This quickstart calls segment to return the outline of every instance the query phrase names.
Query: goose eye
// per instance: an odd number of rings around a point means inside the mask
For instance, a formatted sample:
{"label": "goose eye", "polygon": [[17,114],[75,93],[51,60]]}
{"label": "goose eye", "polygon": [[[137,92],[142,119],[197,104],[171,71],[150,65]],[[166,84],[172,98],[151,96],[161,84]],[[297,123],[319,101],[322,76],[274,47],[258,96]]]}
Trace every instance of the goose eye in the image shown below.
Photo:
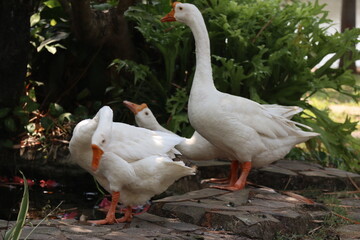
{"label": "goose eye", "polygon": [[149,115],[149,113],[147,112],[145,112],[145,115]]}
{"label": "goose eye", "polygon": [[104,138],[102,141],[103,145],[106,141]]}
{"label": "goose eye", "polygon": [[181,7],[179,7],[179,10],[183,10],[183,8]]}

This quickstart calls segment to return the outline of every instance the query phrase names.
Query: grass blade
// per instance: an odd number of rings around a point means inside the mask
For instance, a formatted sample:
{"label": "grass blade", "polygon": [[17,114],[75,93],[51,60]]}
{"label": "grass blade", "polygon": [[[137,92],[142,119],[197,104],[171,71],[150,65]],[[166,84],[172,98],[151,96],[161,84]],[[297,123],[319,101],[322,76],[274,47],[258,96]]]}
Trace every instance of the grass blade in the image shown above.
{"label": "grass blade", "polygon": [[20,238],[26,218],[29,206],[29,196],[28,185],[27,180],[22,172],[20,171],[23,177],[24,181],[24,191],[17,219],[16,223],[10,230],[6,232],[4,239],[5,240],[16,240]]}

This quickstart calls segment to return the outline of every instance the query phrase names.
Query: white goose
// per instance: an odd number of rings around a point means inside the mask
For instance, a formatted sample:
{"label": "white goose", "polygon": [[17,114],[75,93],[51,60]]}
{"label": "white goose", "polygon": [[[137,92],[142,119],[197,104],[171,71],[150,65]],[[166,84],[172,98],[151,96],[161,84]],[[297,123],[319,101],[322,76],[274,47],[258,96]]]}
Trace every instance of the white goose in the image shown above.
{"label": "white goose", "polygon": [[[69,146],[72,159],[83,168],[93,175],[96,179],[106,190],[112,194],[112,200],[110,208],[104,220],[92,221],[92,223],[101,224],[111,224],[115,222],[120,222],[131,221],[132,217],[132,212],[131,205],[143,204],[148,200],[155,195],[163,192],[175,181],[184,176],[195,174],[195,169],[185,166],[183,162],[179,161],[174,162],[171,158],[177,152],[173,147],[185,139],[175,135],[166,133],[158,132],[121,123],[113,122],[113,113],[110,107],[104,106],[98,112],[94,118],[81,121],[75,128]],[[116,204],[119,200],[127,206],[124,217],[116,220],[115,215]]]}
{"label": "white goose", "polygon": [[225,152],[232,159],[237,160],[240,164],[242,169],[240,177],[235,183],[230,182],[230,186],[218,187],[223,189],[234,190],[244,189],[247,177],[252,167],[261,167],[269,164],[285,156],[291,149],[296,144],[306,141],[311,138],[319,135],[318,133],[301,131],[296,125],[310,128],[301,124],[292,121],[280,115],[269,110],[262,105],[248,99],[220,92],[216,89],[213,81],[211,64],[210,47],[210,43],[205,23],[200,11],[194,5],[178,2],[174,2],[172,11],[160,20],[163,22],[176,21],[181,22],[189,26],[195,38],[196,52],[196,69],[189,98],[188,109],[188,116],[191,124],[199,134],[211,143]]}
{"label": "white goose", "polygon": [[[221,150],[217,148],[205,139],[199,134],[195,131],[191,138],[185,138],[185,140],[179,143],[176,148],[181,154],[192,160],[210,160],[218,158],[223,159],[227,159],[226,154]],[[155,117],[152,112],[145,103],[140,105],[133,103],[129,101],[123,101],[124,105],[128,107],[134,114],[136,123],[140,127],[141,127],[155,131],[168,132],[166,133],[176,134],[161,126]]]}
{"label": "white goose", "polygon": [[[212,144],[195,131],[191,138],[187,138],[176,146],[176,149],[180,151],[182,155],[183,155],[192,160],[203,161],[201,160],[224,159],[230,160],[229,156],[223,151]],[[123,101],[124,105],[128,107],[134,114],[136,123],[140,127],[142,127],[147,129],[175,134],[172,132],[161,126],[146,103],[138,104],[128,101]],[[265,104],[261,106],[263,106],[275,114],[278,114],[289,119],[294,115],[302,111],[301,107],[293,106],[282,106],[274,104]],[[220,179],[214,178],[203,180],[203,182],[224,183],[230,182],[235,183],[237,179],[238,165],[238,161],[234,160],[236,161],[232,161],[230,172],[230,177],[225,179]]]}

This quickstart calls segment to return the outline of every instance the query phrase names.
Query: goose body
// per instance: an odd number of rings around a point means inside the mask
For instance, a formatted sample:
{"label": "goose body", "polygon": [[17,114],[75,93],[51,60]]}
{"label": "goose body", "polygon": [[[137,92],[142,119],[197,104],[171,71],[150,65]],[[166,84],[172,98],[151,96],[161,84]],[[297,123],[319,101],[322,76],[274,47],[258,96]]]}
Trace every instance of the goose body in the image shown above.
{"label": "goose body", "polygon": [[[197,132],[195,131],[191,138],[185,138],[185,140],[176,145],[176,149],[183,155],[188,158],[192,160],[210,160],[219,158],[222,159],[227,159],[226,154],[220,149],[216,147],[204,138]],[[153,114],[150,108],[144,103],[140,105],[133,103],[129,101],[124,101],[125,106],[126,106],[134,113],[135,117],[136,124],[141,127],[155,131],[165,132],[171,134],[179,136],[174,133],[163,127],[161,125],[157,120]]]}
{"label": "goose body", "polygon": [[213,81],[211,64],[210,49],[210,43],[205,23],[201,13],[196,6],[190,4],[174,2],[172,11],[162,19],[163,22],[172,21],[178,21],[183,23],[190,27],[195,39],[196,51],[196,67],[188,104],[188,116],[191,124],[199,134],[212,144],[226,153],[230,159],[238,161],[242,168],[242,172],[240,178],[235,182],[230,182],[230,186],[221,187],[230,190],[238,190],[244,188],[247,176],[252,167],[261,167],[269,164],[283,157],[297,144],[319,135],[318,133],[302,131],[298,126],[308,127],[296,122],[290,120],[284,115],[280,114],[282,108],[274,109],[271,110],[260,104],[245,98],[240,97],[221,92],[216,89]]}
{"label": "goose body", "polygon": [[[94,223],[103,224],[126,221],[131,221],[131,205],[143,204],[148,200],[155,195],[163,192],[175,181],[184,176],[195,174],[195,169],[187,167],[180,161],[173,162],[174,153],[178,153],[173,147],[184,140],[176,135],[161,132],[157,132],[121,123],[113,122],[113,113],[110,107],[102,107],[93,119],[87,119],[78,123],[74,130],[69,146],[72,159],[83,168],[93,175],[103,188],[112,194],[112,204],[105,220],[93,221]],[[120,199],[128,208],[124,218],[115,220],[115,212],[116,204]]]}
{"label": "goose body", "polygon": [[[195,130],[191,138],[185,138],[185,140],[176,145],[176,149],[183,155],[190,159],[199,161],[203,160],[222,159],[228,159],[229,161],[229,156],[222,150],[218,148],[212,144],[204,138]],[[162,126],[157,120],[149,107],[144,103],[140,105],[129,101],[123,101],[124,105],[128,107],[134,114],[136,124],[140,127],[155,131],[166,132],[171,134],[175,134]],[[263,104],[262,106],[272,113],[280,115],[289,119],[294,115],[302,111],[302,109],[298,107],[294,106],[282,106],[274,104]]]}

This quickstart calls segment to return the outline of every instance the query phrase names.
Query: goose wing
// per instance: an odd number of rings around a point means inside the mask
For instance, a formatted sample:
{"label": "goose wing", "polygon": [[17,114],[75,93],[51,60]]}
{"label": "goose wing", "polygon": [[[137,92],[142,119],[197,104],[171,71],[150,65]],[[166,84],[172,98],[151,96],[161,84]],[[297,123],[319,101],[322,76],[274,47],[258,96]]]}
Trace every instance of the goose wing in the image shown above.
{"label": "goose wing", "polygon": [[185,140],[185,139],[174,134],[165,133],[165,132],[154,131],[117,122],[113,124],[113,131],[111,143],[107,146],[113,152],[127,161],[130,162],[136,161],[153,155],[173,156],[173,154],[181,154],[173,148],[174,146]]}

